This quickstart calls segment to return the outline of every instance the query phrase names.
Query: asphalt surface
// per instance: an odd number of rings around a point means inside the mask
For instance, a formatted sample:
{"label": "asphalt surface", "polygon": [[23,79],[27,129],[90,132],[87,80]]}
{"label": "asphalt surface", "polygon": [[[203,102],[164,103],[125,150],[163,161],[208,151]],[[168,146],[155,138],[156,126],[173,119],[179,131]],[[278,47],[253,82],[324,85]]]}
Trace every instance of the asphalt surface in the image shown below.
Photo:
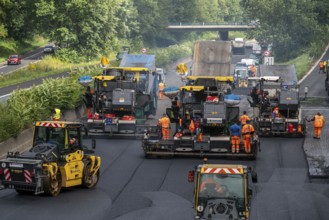
{"label": "asphalt surface", "polygon": [[[98,139],[96,153],[102,156],[101,176],[98,184],[95,189],[90,190],[79,188],[75,188],[63,191],[58,197],[52,198],[41,196],[26,196],[16,194],[13,190],[6,190],[0,191],[0,220],[32,219],[36,220],[47,219],[51,220],[64,219],[70,219],[89,220],[93,219],[116,220],[188,220],[193,219],[192,199],[193,195],[193,184],[187,182],[188,171],[193,169],[197,165],[203,162],[201,158],[146,159],[141,148],[141,144],[139,140],[113,139]],[[256,220],[285,220],[296,219],[300,220],[319,219],[328,219],[329,213],[329,186],[327,180],[310,179],[308,175],[308,164],[306,160],[303,145],[304,139],[274,138],[261,138],[261,144],[262,150],[255,161],[247,160],[209,159],[209,163],[242,164],[254,168],[258,174],[258,183],[253,185],[253,198],[251,206],[251,219]],[[179,77],[172,70],[167,73],[167,86],[176,86],[181,83]],[[167,99],[158,102],[161,110],[171,101]],[[317,86],[306,80],[312,88]],[[90,140],[86,140],[86,145],[90,147]],[[249,108],[243,104],[242,108]]]}
{"label": "asphalt surface", "polygon": [[[308,132],[305,139],[304,147],[305,153],[309,168],[309,175],[314,178],[329,178],[329,144],[328,140],[329,136],[328,130],[329,132],[329,102],[328,91],[325,90],[325,83],[326,75],[320,72],[318,66],[315,66],[314,70],[310,74],[300,85],[301,89],[300,91],[303,98],[305,89],[303,88],[308,87],[308,92],[306,100],[304,102],[303,115],[309,119],[310,119],[318,112],[323,114],[326,122],[324,127],[322,130],[321,139],[313,139],[313,135],[314,131],[313,126],[313,122],[308,123]],[[324,54],[323,59],[329,60],[329,55],[328,51]]]}

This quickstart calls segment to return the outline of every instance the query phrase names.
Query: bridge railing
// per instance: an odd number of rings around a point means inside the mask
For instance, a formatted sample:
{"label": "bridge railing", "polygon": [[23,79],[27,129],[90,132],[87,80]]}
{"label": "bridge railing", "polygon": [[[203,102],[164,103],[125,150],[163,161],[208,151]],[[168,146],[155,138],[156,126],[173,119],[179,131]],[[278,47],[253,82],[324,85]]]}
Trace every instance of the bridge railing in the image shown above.
{"label": "bridge railing", "polygon": [[167,26],[200,26],[217,25],[240,25],[253,26],[249,24],[251,23],[243,22],[207,22],[191,23],[185,23],[179,22],[181,23],[174,23]]}

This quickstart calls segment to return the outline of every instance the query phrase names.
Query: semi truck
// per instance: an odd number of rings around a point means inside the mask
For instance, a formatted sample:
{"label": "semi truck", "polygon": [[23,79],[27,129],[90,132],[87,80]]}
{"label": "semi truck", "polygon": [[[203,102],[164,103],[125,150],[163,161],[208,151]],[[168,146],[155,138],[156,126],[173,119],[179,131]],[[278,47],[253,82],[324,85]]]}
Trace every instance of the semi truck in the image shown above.
{"label": "semi truck", "polygon": [[[100,176],[101,157],[95,155],[93,150],[86,148],[82,142],[83,124],[78,122],[58,121],[36,121],[34,127],[34,132],[32,146],[27,152],[8,152],[7,158],[0,160],[0,189],[14,189],[21,194],[44,194],[52,196],[57,196],[60,192],[62,188],[66,188],[78,186],[82,186],[88,188],[92,188],[96,186]],[[94,139],[92,149],[97,145]]]}
{"label": "semi truck", "polygon": [[193,60],[192,69],[192,76],[230,76],[232,54],[231,49],[232,51],[231,45],[229,41],[196,41],[194,48]]}
{"label": "semi truck", "polygon": [[209,164],[208,163],[197,165],[195,169],[188,172],[188,181],[194,183],[193,206],[195,219],[211,219],[215,220],[226,219],[245,220],[249,219],[250,213],[251,202],[253,195],[253,190],[250,182],[257,183],[257,173],[250,168],[243,165],[235,164]]}
{"label": "semi truck", "polygon": [[143,54],[139,55],[125,54],[121,62],[120,67],[111,67],[104,69],[101,75],[94,77],[94,99],[93,114],[87,120],[85,125],[88,136],[102,135],[111,136],[140,136],[144,133],[145,127],[145,123],[149,115],[155,115],[157,108],[157,100],[158,82],[159,78],[154,65],[155,59],[154,55],[147,55]]}
{"label": "semi truck", "polygon": [[306,118],[302,117],[302,112],[299,95],[299,87],[297,83],[297,77],[294,65],[260,65],[259,71],[260,77],[251,77],[250,80],[254,81],[260,92],[259,103],[255,103],[257,110],[254,116],[254,125],[259,135],[266,136],[271,136],[276,135],[280,136],[303,137],[306,131]]}

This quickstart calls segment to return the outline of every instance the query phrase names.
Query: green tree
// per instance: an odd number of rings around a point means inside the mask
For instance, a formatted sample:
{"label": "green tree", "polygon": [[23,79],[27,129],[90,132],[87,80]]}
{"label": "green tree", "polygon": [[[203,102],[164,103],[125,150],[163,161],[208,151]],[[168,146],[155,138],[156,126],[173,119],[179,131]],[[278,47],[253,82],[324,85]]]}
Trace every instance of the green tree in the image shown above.
{"label": "green tree", "polygon": [[250,32],[250,36],[255,38],[261,42],[269,42],[273,43],[273,49],[276,54],[281,54],[277,58],[278,61],[295,57],[299,54],[301,50],[309,45],[318,35],[321,29],[318,24],[316,18],[316,14],[314,11],[314,2],[311,0],[274,0],[270,1],[264,0],[246,0],[241,2],[245,8],[249,18],[252,20],[259,21],[260,25],[256,30]]}

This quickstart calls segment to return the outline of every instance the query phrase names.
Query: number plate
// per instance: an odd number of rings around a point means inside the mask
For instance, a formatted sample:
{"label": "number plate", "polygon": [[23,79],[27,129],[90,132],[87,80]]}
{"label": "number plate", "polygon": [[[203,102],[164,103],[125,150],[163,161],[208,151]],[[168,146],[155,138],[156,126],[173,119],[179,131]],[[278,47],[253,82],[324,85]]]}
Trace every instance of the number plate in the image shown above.
{"label": "number plate", "polygon": [[13,163],[9,163],[9,166],[15,168],[23,168],[23,164]]}
{"label": "number plate", "polygon": [[119,102],[124,102],[124,98],[119,98]]}

